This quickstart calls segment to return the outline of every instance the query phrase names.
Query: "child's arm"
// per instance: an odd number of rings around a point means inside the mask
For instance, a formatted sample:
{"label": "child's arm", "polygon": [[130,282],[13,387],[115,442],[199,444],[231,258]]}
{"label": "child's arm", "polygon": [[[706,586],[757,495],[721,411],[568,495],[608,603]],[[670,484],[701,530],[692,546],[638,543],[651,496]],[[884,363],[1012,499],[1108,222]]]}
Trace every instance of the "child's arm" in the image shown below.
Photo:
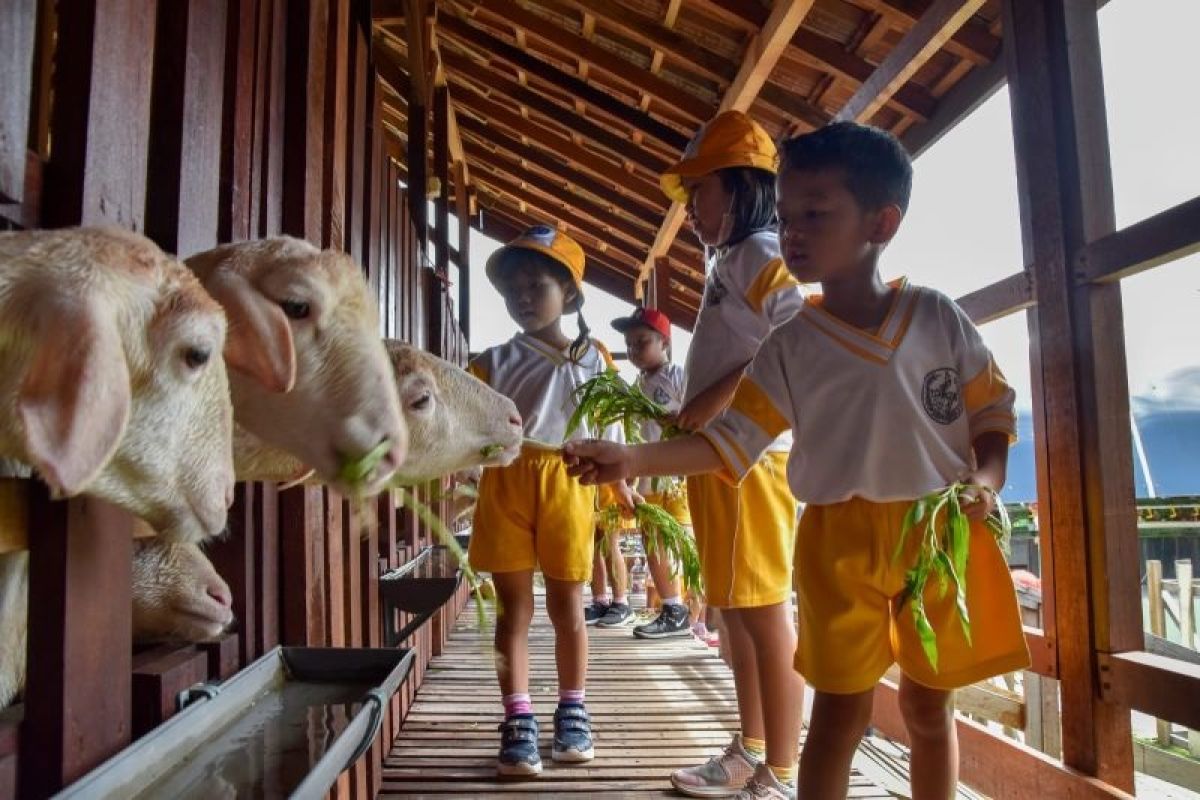
{"label": "child's arm", "polygon": [[1008,433],[998,431],[989,431],[981,434],[974,440],[973,445],[977,465],[977,469],[968,476],[965,482],[980,487],[981,491],[976,494],[974,501],[963,502],[963,510],[969,517],[978,521],[984,520],[995,508],[997,493],[1005,484],[1010,440]]}
{"label": "child's arm", "polygon": [[676,417],[676,424],[686,430],[697,430],[706,426],[714,419],[731,403],[746,366],[743,364],[730,372],[705,390],[697,394],[687,405],[680,409]]}
{"label": "child's arm", "polygon": [[594,440],[569,442],[563,447],[569,474],[578,477],[584,485],[610,483],[634,477],[664,475],[687,475],[718,471],[725,466],[716,449],[702,436],[694,434],[632,447],[613,442]]}

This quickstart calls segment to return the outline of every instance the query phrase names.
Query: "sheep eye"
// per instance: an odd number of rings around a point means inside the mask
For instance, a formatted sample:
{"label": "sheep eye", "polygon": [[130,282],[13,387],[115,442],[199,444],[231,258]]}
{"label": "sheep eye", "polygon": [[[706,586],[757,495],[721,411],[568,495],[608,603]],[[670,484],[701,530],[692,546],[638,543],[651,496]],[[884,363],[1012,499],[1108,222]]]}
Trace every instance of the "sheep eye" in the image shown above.
{"label": "sheep eye", "polygon": [[285,300],[280,303],[285,315],[292,319],[299,320],[309,318],[311,311],[310,304],[306,302],[291,300]]}
{"label": "sheep eye", "polygon": [[412,402],[411,407],[413,410],[422,411],[428,407],[431,401],[431,394],[428,391]]}
{"label": "sheep eye", "polygon": [[194,370],[200,368],[208,363],[211,354],[209,350],[199,347],[190,347],[185,350],[184,356],[184,360],[188,367]]}

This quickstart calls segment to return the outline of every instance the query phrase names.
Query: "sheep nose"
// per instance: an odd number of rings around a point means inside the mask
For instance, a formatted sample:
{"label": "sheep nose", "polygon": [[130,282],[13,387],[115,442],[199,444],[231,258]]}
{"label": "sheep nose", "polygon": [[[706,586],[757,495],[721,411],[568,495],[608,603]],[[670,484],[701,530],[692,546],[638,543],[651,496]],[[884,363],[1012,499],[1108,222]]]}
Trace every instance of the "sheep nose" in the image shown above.
{"label": "sheep nose", "polygon": [[390,473],[397,469],[402,465],[407,454],[407,447],[405,443],[396,442],[384,457],[380,465],[379,470],[380,474],[386,473]]}
{"label": "sheep nose", "polygon": [[523,421],[519,413],[514,412],[509,415],[508,421],[513,428],[521,429],[523,426]]}
{"label": "sheep nose", "polygon": [[207,587],[207,592],[208,596],[224,608],[231,608],[232,604],[232,598],[231,593],[227,586],[222,585],[212,584]]}

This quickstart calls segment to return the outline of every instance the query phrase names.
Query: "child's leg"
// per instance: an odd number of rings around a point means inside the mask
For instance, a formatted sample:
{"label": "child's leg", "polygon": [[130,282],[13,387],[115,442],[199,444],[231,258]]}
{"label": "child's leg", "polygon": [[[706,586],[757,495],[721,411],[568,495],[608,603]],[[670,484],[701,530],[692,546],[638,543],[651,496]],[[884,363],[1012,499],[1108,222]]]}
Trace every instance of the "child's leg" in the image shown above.
{"label": "child's leg", "polygon": [[[598,600],[605,603],[609,602],[608,591],[608,586],[606,574],[605,559],[598,554],[593,560],[590,588],[593,600]],[[599,535],[596,542],[600,541]]]}
{"label": "child's leg", "polygon": [[[807,739],[800,757],[798,795],[805,800],[842,800],[847,796],[853,754],[869,723],[873,698],[873,689],[862,693],[842,695],[816,691]],[[943,794],[940,800],[944,800],[950,794]]]}
{"label": "child's leg", "polygon": [[[803,681],[792,665],[797,640],[788,602],[771,605],[722,611],[726,618],[736,621],[728,627],[740,629],[755,656],[756,674],[753,679],[761,696],[760,703],[766,749],[766,761],[779,779],[794,779],[803,704]],[[735,680],[751,680],[740,676],[735,673]]]}
{"label": "child's leg", "polygon": [[585,685],[588,649],[588,641],[582,606],[582,587],[580,583],[555,579],[545,576],[547,611],[555,631],[555,652],[560,692],[568,690],[582,691]]}
{"label": "child's leg", "polygon": [[765,726],[763,716],[763,698],[757,654],[753,640],[743,624],[738,612],[731,609],[722,609],[720,613],[722,626],[722,649],[727,648],[730,655],[738,706],[742,737],[744,741],[748,741],[752,754],[762,757],[756,751],[766,739]]}
{"label": "child's leg", "polygon": [[651,576],[655,587],[663,601],[672,600],[678,603],[681,596],[680,581],[673,575],[669,559],[664,557],[657,548],[653,554],[647,554],[647,560]]}
{"label": "child's leg", "polygon": [[607,559],[608,573],[612,588],[613,602],[620,604],[628,604],[628,590],[629,586],[628,573],[625,561],[620,549],[620,537],[616,532],[608,537]]}
{"label": "child's leg", "polygon": [[492,577],[496,590],[498,613],[494,641],[496,652],[497,675],[502,695],[527,694],[529,690],[528,634],[533,614],[532,571],[523,571],[494,573]]}
{"label": "child's leg", "polygon": [[953,692],[924,686],[903,675],[899,689],[899,704],[911,742],[911,777],[912,795],[914,799],[935,798],[942,800],[953,795],[958,779],[958,746],[952,704]]}

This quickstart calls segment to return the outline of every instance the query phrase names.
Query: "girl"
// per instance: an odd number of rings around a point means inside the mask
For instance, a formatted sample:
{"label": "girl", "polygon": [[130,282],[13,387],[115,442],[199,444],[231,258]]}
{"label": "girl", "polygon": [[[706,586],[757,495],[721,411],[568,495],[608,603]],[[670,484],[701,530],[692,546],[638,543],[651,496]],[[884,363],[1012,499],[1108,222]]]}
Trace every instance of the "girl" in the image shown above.
{"label": "girl", "polygon": [[[671,780],[679,791],[696,797],[791,798],[794,792],[803,685],[791,664],[796,642],[790,604],[796,505],[785,478],[791,435],[782,434],[736,488],[709,474],[688,478],[688,501],[702,563],[707,603],[720,610],[724,641],[731,657],[742,729],[722,754],[701,765],[676,771]],[[711,253],[702,304],[685,365],[685,389],[678,424],[692,430],[703,428],[730,403],[743,371],[771,329],[789,319],[804,303],[797,283],[784,266],[774,225],[776,148],[763,128],[739,111],[729,111],[711,120],[689,144],[682,160],[663,175],[660,182],[668,197],[686,204],[688,219],[700,243]]]}
{"label": "girl", "polygon": [[[539,565],[545,578],[547,611],[554,628],[560,702],[554,716],[553,760],[571,763],[593,759],[590,720],[583,703],[588,647],[583,615],[582,586],[592,573],[595,489],[583,487],[567,476],[557,445],[563,441],[567,423],[574,410],[574,392],[581,384],[611,367],[611,355],[590,337],[580,315],[578,336],[572,341],[561,331],[561,315],[580,311],[585,258],[578,243],[546,225],[535,226],[491,256],[486,263],[486,275],[503,296],[507,311],[522,331],[507,343],[488,349],[471,362],[469,371],[515,401],[523,419],[524,435],[549,447],[526,446],[513,465],[483,471],[468,560],[476,570],[491,572],[496,590],[498,612],[495,635],[497,673],[505,711],[498,762],[500,775],[539,775],[538,729],[529,694],[528,631],[534,608],[532,573]],[[614,486],[621,503],[633,507],[627,485]]]}
{"label": "girl", "polygon": [[[612,327],[624,335],[629,360],[640,372],[635,384],[647,396],[673,413],[679,412],[682,400],[684,377],[682,368],[669,361],[671,326],[668,316],[655,309],[638,308],[631,316],[613,320]],[[660,614],[653,620],[633,629],[633,636],[645,639],[658,639],[691,635],[688,607],[683,603],[680,583],[669,560],[647,547],[650,573],[662,602]],[[686,502],[682,496],[655,492],[652,479],[643,479],[637,488],[647,501],[662,506],[685,527],[692,525]],[[647,442],[658,441],[663,433],[655,422],[645,422],[642,427],[642,436]]]}

